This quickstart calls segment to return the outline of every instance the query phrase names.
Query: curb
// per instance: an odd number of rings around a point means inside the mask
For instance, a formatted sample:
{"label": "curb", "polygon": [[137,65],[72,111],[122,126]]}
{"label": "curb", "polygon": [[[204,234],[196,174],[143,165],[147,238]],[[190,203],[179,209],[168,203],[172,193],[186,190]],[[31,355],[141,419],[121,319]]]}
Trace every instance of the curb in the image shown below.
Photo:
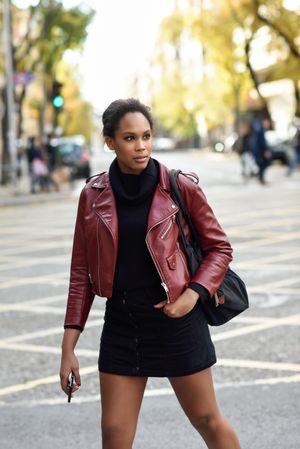
{"label": "curb", "polygon": [[0,196],[0,207],[18,206],[27,205],[37,204],[45,202],[55,201],[65,199],[71,199],[75,197],[74,191],[69,191],[57,192],[53,192],[30,194],[23,195],[21,194],[9,194],[6,196]]}

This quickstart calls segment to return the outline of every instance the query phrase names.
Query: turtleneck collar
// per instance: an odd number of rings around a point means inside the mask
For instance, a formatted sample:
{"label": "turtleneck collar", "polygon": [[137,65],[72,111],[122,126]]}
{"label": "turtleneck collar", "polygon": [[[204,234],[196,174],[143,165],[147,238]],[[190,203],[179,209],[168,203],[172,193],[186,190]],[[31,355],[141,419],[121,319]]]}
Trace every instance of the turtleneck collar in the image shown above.
{"label": "turtleneck collar", "polygon": [[159,169],[154,160],[150,158],[147,166],[139,175],[131,174],[126,174],[121,172],[117,159],[116,157],[109,168],[109,177],[112,188],[117,200],[125,202],[129,205],[136,205],[142,203],[147,198],[152,195],[157,185],[159,177]]}

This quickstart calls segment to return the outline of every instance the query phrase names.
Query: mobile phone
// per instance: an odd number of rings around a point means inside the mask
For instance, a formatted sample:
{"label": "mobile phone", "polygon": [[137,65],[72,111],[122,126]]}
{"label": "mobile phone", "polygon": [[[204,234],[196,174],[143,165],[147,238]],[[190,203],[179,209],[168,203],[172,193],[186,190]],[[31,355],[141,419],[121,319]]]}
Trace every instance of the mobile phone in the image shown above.
{"label": "mobile phone", "polygon": [[74,383],[75,377],[73,373],[71,372],[68,379],[68,403],[72,402],[71,401],[72,392],[72,388]]}

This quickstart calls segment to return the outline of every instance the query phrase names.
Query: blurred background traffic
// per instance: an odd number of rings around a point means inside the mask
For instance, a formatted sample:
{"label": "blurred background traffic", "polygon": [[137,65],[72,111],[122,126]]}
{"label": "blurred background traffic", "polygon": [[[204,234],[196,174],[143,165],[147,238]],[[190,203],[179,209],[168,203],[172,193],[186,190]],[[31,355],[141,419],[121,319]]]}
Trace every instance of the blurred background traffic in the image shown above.
{"label": "blurred background traffic", "polygon": [[284,165],[288,177],[296,171],[300,158],[300,0],[171,0],[147,2],[140,0],[121,1],[71,0],[1,0],[0,24],[2,29],[0,71],[0,160],[1,165],[0,176],[2,190],[13,185],[17,194],[57,191],[76,179],[85,178],[99,171],[92,163],[94,155],[105,154],[104,144],[101,138],[101,115],[105,107],[116,98],[133,96],[150,105],[155,119],[154,151],[195,150],[233,155],[240,158],[242,179],[247,182],[252,176],[265,183],[265,170],[273,163]]}

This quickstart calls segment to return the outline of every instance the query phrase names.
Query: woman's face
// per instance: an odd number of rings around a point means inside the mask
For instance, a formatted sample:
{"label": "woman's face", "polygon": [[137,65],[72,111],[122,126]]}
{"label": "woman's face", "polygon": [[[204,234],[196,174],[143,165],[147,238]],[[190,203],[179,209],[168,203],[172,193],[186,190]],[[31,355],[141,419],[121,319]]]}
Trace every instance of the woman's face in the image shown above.
{"label": "woman's face", "polygon": [[111,150],[115,151],[120,169],[123,173],[132,174],[139,174],[146,168],[152,151],[152,133],[150,125],[146,117],[141,112],[131,112],[125,114],[120,121],[113,138],[109,137],[106,138],[106,143]]}

